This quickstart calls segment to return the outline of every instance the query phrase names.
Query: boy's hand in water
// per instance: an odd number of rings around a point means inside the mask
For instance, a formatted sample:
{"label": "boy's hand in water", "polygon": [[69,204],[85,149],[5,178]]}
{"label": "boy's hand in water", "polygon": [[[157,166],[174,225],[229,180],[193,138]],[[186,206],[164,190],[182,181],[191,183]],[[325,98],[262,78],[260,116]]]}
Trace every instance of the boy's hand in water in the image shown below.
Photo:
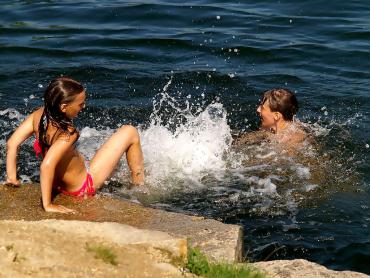
{"label": "boy's hand in water", "polygon": [[55,212],[67,214],[73,214],[78,213],[75,210],[67,208],[61,205],[58,205],[50,204],[46,206],[44,206],[44,210],[47,212]]}
{"label": "boy's hand in water", "polygon": [[19,187],[21,185],[20,181],[16,179],[13,179],[7,178],[6,181],[5,181],[1,184],[10,186]]}

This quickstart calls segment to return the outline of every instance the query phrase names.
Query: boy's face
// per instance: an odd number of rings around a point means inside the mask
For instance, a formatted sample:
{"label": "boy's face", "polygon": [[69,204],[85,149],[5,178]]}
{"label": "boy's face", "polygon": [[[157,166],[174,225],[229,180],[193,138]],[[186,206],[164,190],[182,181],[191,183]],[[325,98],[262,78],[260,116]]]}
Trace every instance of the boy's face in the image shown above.
{"label": "boy's face", "polygon": [[277,118],[276,115],[277,112],[272,112],[269,106],[268,100],[264,101],[266,102],[260,104],[257,109],[257,113],[258,113],[261,119],[261,128],[266,129],[270,129],[275,127]]}

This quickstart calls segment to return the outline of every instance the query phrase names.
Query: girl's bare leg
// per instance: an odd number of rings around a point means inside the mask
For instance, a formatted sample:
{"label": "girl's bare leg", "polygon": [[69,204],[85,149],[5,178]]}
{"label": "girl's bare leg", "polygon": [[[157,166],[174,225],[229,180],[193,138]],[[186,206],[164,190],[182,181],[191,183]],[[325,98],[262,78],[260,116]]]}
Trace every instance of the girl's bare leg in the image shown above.
{"label": "girl's bare leg", "polygon": [[116,167],[120,159],[125,152],[133,183],[139,185],[144,183],[144,174],[143,155],[142,153],[139,135],[135,127],[127,125],[118,129],[100,148],[90,162],[90,174],[93,176],[94,186],[97,189],[103,185],[104,181],[108,179]]}

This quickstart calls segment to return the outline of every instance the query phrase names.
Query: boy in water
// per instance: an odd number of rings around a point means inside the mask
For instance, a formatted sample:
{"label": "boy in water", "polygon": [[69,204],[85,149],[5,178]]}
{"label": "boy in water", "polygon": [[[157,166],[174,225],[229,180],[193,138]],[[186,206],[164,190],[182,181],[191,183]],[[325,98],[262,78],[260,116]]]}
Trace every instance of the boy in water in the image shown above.
{"label": "boy in water", "polygon": [[248,134],[243,136],[237,140],[236,145],[241,145],[248,142],[266,139],[271,142],[278,143],[284,148],[289,147],[298,147],[303,142],[306,137],[306,134],[300,126],[294,121],[294,117],[298,110],[298,102],[294,94],[287,89],[274,89],[264,92],[263,98],[257,109],[257,112],[261,119],[260,132]]}
{"label": "boy in water", "polygon": [[258,106],[257,111],[261,119],[261,129],[269,131],[275,136],[269,136],[270,140],[280,143],[288,143],[295,144],[300,143],[305,139],[306,135],[300,126],[294,121],[294,117],[298,110],[298,102],[294,94],[290,91],[286,89],[273,89],[265,92],[261,104]]}

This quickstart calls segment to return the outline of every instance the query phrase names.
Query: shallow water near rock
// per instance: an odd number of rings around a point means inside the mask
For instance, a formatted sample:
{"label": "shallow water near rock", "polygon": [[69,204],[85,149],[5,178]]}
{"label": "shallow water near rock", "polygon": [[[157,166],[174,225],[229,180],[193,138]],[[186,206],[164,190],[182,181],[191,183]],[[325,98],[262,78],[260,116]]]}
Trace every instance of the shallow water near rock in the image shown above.
{"label": "shallow water near rock", "polygon": [[[5,143],[12,131],[27,114],[42,104],[42,94],[50,79],[60,75],[68,75],[80,80],[88,89],[87,107],[75,122],[81,133],[78,149],[89,159],[108,136],[121,124],[133,124],[139,127],[145,158],[149,195],[130,189],[125,161],[102,192],[154,207],[204,216],[242,225],[245,229],[245,253],[250,260],[304,258],[338,270],[348,269],[370,274],[368,263],[370,256],[370,207],[369,115],[370,107],[368,83],[370,73],[368,67],[369,45],[368,5],[366,1],[339,3],[322,2],[298,3],[292,1],[196,2],[187,3],[156,1],[138,4],[131,1],[100,2],[76,1],[72,5],[66,1],[3,1],[0,8],[0,128],[0,158],[1,180],[5,173]],[[234,147],[232,142],[238,135],[258,130],[258,120],[255,110],[263,91],[273,87],[287,87],[295,91],[301,106],[298,117],[312,138],[294,156],[256,137],[240,147]],[[19,177],[25,183],[39,181],[38,164],[29,139],[19,152]]]}

